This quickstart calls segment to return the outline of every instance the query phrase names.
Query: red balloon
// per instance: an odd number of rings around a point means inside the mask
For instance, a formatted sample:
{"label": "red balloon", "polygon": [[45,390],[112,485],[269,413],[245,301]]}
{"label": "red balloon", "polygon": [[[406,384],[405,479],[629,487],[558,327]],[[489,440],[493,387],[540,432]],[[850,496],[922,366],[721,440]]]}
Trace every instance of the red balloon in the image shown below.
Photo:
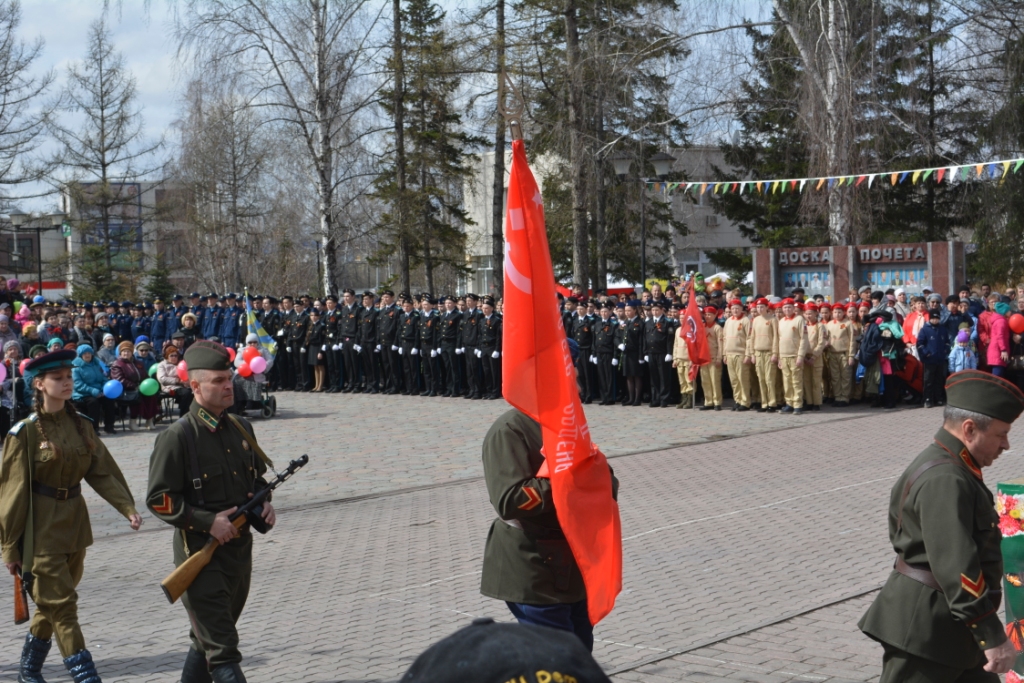
{"label": "red balloon", "polygon": [[230,361],[233,363],[236,357],[236,353],[235,349],[231,347],[227,347],[226,349],[228,353]]}
{"label": "red balloon", "polygon": [[177,370],[177,374],[179,378],[182,382],[188,382],[188,370],[186,362],[183,360],[176,365]]}
{"label": "red balloon", "polygon": [[1024,333],[1024,315],[1015,312],[1009,319],[1009,326],[1013,332],[1019,334]]}
{"label": "red balloon", "polygon": [[19,369],[21,374],[24,375],[25,369],[28,364],[31,360],[32,359],[23,359],[19,365]]}
{"label": "red balloon", "polygon": [[256,357],[260,356],[259,349],[252,347],[247,346],[242,353],[243,359],[247,362],[252,360]]}
{"label": "red balloon", "polygon": [[247,362],[243,362],[238,369],[238,373],[243,377],[247,377],[252,376],[253,372],[251,368]]}

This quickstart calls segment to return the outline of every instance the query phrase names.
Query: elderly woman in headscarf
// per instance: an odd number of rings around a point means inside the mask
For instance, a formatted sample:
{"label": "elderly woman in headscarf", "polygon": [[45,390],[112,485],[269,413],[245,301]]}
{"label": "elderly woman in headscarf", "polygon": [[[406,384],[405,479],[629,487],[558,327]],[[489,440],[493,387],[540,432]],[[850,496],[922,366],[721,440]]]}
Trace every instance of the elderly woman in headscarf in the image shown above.
{"label": "elderly woman in headscarf", "polygon": [[6,372],[0,392],[0,432],[5,435],[15,421],[17,401],[24,398],[23,381],[19,386],[15,383],[20,377],[19,365],[22,359],[22,353],[21,344],[17,339],[3,344],[3,365]]}
{"label": "elderly woman in headscarf", "polygon": [[1009,304],[1002,302],[994,304],[994,315],[990,316],[989,344],[986,348],[986,359],[993,375],[1005,378],[1010,358],[1010,331],[1008,320],[1011,310]]}
{"label": "elderly woman in headscarf", "polygon": [[10,341],[18,341],[19,336],[11,327],[9,317],[6,315],[0,314],[0,347],[1,347]]}
{"label": "elderly woman in headscarf", "polygon": [[145,429],[153,429],[153,420],[158,410],[158,402],[151,400],[157,397],[143,397],[139,390],[140,383],[146,378],[141,364],[134,357],[135,345],[131,342],[126,340],[117,346],[118,357],[110,369],[111,378],[120,381],[123,387],[123,392],[120,401],[128,406],[130,419],[128,424],[130,431],[136,431],[144,426],[141,421],[145,420]]}
{"label": "elderly woman in headscarf", "polygon": [[101,339],[101,345],[97,352],[98,359],[106,366],[109,375],[109,368],[117,361],[117,350],[115,342],[115,336],[111,333],[105,333]]}
{"label": "elderly woman in headscarf", "polygon": [[103,387],[107,380],[103,366],[95,356],[93,346],[86,344],[82,344],[77,347],[77,357],[73,362],[72,376],[73,380],[73,389],[72,400],[78,410],[91,418],[98,431],[98,426],[102,417],[104,431],[108,434],[113,434],[116,414],[115,403],[103,394]]}
{"label": "elderly woman in headscarf", "polygon": [[167,342],[162,349],[163,360],[157,365],[156,378],[160,385],[162,391],[173,396],[179,408],[179,417],[183,417],[188,412],[193,398],[193,394],[187,382],[183,382],[178,375],[177,366],[183,357],[180,349],[171,342]]}

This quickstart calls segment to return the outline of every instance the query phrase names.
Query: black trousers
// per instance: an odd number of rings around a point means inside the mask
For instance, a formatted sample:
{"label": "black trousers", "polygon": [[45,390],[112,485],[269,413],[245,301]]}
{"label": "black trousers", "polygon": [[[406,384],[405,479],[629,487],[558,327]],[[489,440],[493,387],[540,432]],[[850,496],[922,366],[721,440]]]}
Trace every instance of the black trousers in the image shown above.
{"label": "black trousers", "polygon": [[273,369],[278,371],[279,387],[284,390],[290,390],[294,389],[296,384],[294,367],[292,357],[297,353],[297,349],[290,352],[287,349],[287,342],[281,341],[278,348],[278,358],[274,365]]}
{"label": "black trousers", "polygon": [[591,383],[592,377],[590,356],[592,355],[592,348],[588,347],[586,348],[580,347],[576,366],[577,372],[577,382],[581,397],[584,402],[589,402],[592,398],[592,393],[593,387]]}
{"label": "black trousers", "polygon": [[466,346],[464,354],[465,358],[467,389],[470,396],[480,396],[483,394],[482,383],[482,370],[480,360],[476,354],[478,347],[472,346]]}
{"label": "black trousers", "polygon": [[658,352],[652,352],[647,356],[651,359],[646,363],[649,367],[650,379],[650,402],[652,406],[669,404],[671,400],[672,389],[671,376],[674,370],[671,366],[671,361],[664,360],[666,354]]}
{"label": "black trousers", "polygon": [[[440,350],[423,347],[420,350],[420,358],[422,377],[422,392],[435,395],[441,392],[440,386],[441,380],[439,370],[441,366],[439,354]],[[430,357],[433,352],[435,357]]]}
{"label": "black trousers", "polygon": [[308,353],[302,351],[302,342],[298,340],[289,341],[291,345],[292,351],[290,357],[295,383],[295,389],[304,390],[308,390],[312,388],[310,384],[310,370],[308,364]]}
{"label": "black trousers", "polygon": [[481,362],[483,378],[483,386],[481,394],[486,397],[493,397],[501,395],[501,357],[494,359],[493,355],[496,349],[493,345],[485,347],[480,347],[481,353]]}
{"label": "black trousers", "polygon": [[394,393],[399,391],[404,382],[401,360],[401,356],[397,352],[397,350],[392,350],[392,342],[382,342],[380,354],[381,358],[381,390],[390,393]]}
{"label": "black trousers", "polygon": [[327,385],[325,389],[337,387],[341,385],[342,378],[341,357],[340,352],[332,349],[337,344],[337,340],[332,338],[327,341],[326,348],[323,352],[325,357],[327,369]]}
{"label": "black trousers", "polygon": [[359,354],[354,347],[358,342],[355,338],[350,337],[342,341],[341,345],[342,349],[341,351],[343,362],[343,378],[344,386],[351,390],[355,389],[359,386],[360,370],[360,361]]}
{"label": "black trousers", "polygon": [[615,381],[615,367],[611,364],[615,353],[610,352],[601,352],[597,353],[598,361],[597,365],[601,402],[608,403],[615,401],[614,389]]}
{"label": "black trousers", "polygon": [[418,395],[420,391],[419,386],[419,374],[420,358],[418,348],[413,342],[403,342],[400,347],[402,352],[400,356],[402,361],[402,365],[404,380],[404,392],[414,395]]}
{"label": "black trousers", "polygon": [[361,350],[359,354],[362,363],[364,383],[365,388],[378,389],[379,371],[379,360],[381,354],[375,351],[376,346],[375,342],[367,342],[361,345]]}
{"label": "black trousers", "polygon": [[944,384],[946,379],[947,367],[944,363],[942,364],[923,364],[923,388],[924,400],[936,404],[944,402],[945,400]]}
{"label": "black trousers", "polygon": [[85,414],[91,419],[98,430],[101,424],[106,431],[111,432],[114,430],[116,418],[116,406],[115,401],[102,396],[98,397],[90,397],[78,402],[76,408]]}
{"label": "black trousers", "polygon": [[461,382],[461,371],[459,355],[455,353],[455,344],[451,343],[443,342],[440,351],[440,355],[439,359],[444,370],[444,383],[445,393],[451,395],[456,396],[461,395],[462,391]]}

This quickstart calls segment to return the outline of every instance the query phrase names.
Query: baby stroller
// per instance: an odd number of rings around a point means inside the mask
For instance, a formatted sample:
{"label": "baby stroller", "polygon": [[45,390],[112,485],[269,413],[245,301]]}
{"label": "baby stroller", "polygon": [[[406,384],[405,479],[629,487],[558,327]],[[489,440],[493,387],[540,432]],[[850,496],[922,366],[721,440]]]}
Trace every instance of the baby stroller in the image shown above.
{"label": "baby stroller", "polygon": [[[244,416],[246,411],[258,411],[262,418],[271,418],[276,414],[277,404],[276,397],[270,393],[267,376],[275,360],[274,356],[262,348],[261,355],[266,362],[266,368],[263,373],[254,373],[247,377],[243,377],[240,373],[236,372],[233,378],[233,385],[235,397],[234,411],[238,414]],[[236,357],[234,364],[238,368],[243,361],[241,352]]]}

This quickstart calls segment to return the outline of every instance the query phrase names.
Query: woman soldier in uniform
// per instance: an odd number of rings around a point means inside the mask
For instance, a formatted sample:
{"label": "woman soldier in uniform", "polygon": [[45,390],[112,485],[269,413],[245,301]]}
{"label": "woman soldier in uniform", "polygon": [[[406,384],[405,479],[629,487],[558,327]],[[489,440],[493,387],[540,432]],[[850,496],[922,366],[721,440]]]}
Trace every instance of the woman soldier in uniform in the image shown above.
{"label": "woman soldier in uniform", "polygon": [[73,388],[72,366],[76,353],[68,349],[41,355],[26,366],[25,377],[34,392],[34,414],[14,425],[5,441],[0,469],[0,534],[3,560],[11,574],[32,575],[31,594],[37,608],[25,641],[20,664],[19,682],[42,683],[41,669],[54,634],[65,665],[76,683],[100,683],[99,678],[78,622],[76,587],[82,577],[86,549],[93,541],[85,502],[81,497],[82,479],[129,520],[132,530],[140,529],[142,521],[122,472],[90,424],[75,411],[70,400]]}

